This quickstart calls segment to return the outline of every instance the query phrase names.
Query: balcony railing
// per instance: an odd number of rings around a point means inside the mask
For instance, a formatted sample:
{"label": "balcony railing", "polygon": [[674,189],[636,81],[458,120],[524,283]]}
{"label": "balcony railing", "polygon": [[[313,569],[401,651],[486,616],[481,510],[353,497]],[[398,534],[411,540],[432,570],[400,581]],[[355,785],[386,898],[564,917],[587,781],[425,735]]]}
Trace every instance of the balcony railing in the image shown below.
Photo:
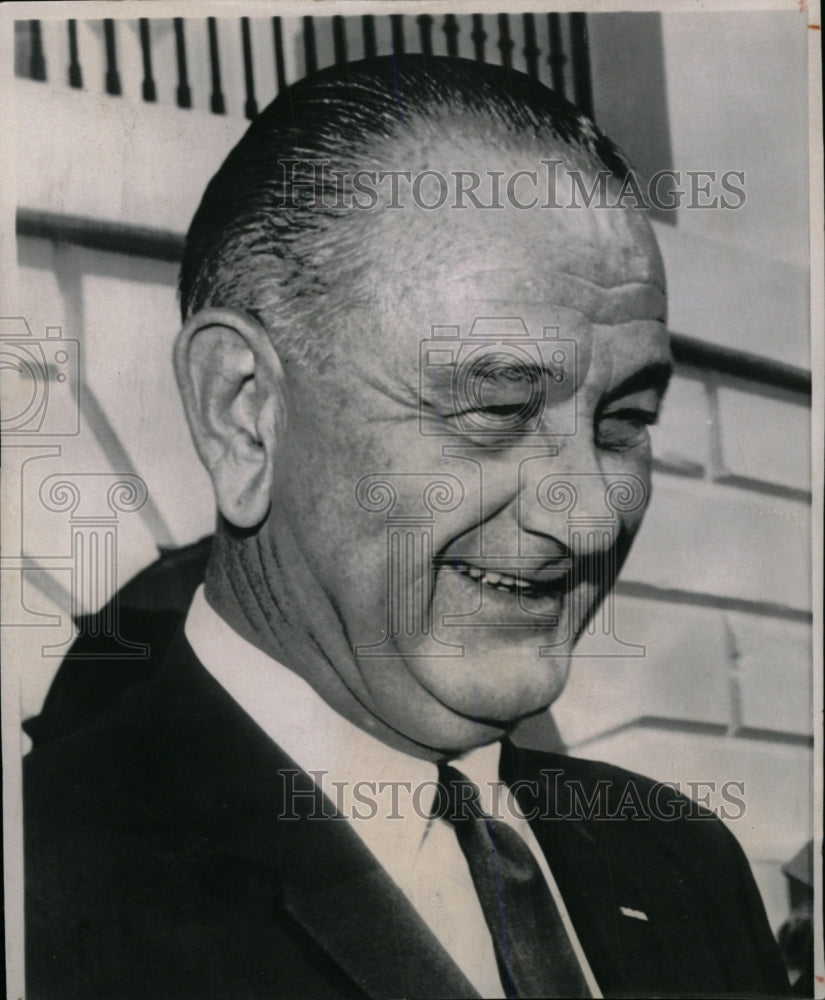
{"label": "balcony railing", "polygon": [[346,17],[196,18],[117,20],[20,21],[15,24],[15,71],[18,76],[59,86],[143,102],[252,118],[285,86],[316,69],[376,55],[411,53],[459,56],[512,67],[548,84],[588,114],[593,114],[586,16],[580,13],[516,14],[426,15],[350,16]]}

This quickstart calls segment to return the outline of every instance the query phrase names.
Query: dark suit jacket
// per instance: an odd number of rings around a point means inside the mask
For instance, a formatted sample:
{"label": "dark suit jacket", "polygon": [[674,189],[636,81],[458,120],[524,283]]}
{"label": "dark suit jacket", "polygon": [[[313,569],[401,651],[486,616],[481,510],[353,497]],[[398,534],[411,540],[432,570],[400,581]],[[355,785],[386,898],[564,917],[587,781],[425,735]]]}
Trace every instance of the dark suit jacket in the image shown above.
{"label": "dark suit jacket", "polygon": [[[344,820],[316,818],[324,809],[310,778],[302,774],[295,785],[308,793],[286,803],[289,760],[208,674],[179,633],[160,669],[79,731],[36,749],[26,761],[25,791],[28,1000],[130,998],[242,1000],[303,997],[475,997],[473,988]],[[595,974],[606,995],[781,995],[788,986],[748,865],[734,839],[716,819],[619,821],[595,818],[535,822],[534,831],[556,878]],[[600,781],[609,783],[611,803],[619,800],[630,781],[645,797],[650,781],[604,765],[504,745],[503,778],[548,780],[544,772],[563,772],[566,781],[549,781],[546,793],[553,812],[568,815],[567,784],[575,779],[589,795]],[[624,916],[621,906],[647,913],[647,922]]]}

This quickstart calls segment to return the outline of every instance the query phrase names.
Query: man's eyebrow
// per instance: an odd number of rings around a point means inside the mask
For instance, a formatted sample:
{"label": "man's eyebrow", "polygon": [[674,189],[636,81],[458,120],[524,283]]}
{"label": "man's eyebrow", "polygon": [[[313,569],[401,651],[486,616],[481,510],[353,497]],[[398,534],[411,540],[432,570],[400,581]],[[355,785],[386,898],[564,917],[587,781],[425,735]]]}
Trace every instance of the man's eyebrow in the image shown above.
{"label": "man's eyebrow", "polygon": [[601,402],[601,408],[617,400],[634,393],[650,389],[657,390],[660,394],[664,393],[673,374],[673,364],[669,361],[658,361],[649,363],[629,376],[617,386],[606,393]]}

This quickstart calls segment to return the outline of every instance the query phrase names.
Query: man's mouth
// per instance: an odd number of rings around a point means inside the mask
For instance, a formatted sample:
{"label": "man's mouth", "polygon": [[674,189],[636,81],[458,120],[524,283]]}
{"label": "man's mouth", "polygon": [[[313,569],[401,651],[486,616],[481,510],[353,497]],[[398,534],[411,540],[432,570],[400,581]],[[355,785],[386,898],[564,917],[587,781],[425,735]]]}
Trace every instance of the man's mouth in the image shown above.
{"label": "man's mouth", "polygon": [[518,595],[523,598],[537,600],[549,597],[560,597],[569,586],[569,571],[566,567],[549,570],[516,570],[494,569],[461,560],[453,559],[446,563],[459,574],[494,590]]}

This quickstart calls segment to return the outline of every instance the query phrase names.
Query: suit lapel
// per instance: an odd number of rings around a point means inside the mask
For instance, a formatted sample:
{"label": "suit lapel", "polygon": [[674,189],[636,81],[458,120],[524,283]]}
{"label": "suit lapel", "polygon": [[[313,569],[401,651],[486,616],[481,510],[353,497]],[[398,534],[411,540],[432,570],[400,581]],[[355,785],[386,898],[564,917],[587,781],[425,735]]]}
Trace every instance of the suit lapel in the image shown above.
{"label": "suit lapel", "polygon": [[[685,943],[678,925],[682,916],[693,908],[686,889],[659,842],[654,821],[630,823],[581,818],[582,803],[572,801],[571,788],[575,786],[591,799],[601,776],[585,768],[576,759],[529,751],[506,743],[502,759],[502,777],[511,783],[514,775],[539,783],[539,803],[551,819],[530,823],[562,894],[578,937],[604,995],[645,995],[656,983],[666,982],[683,962]],[[536,806],[536,801],[525,797],[520,804],[526,809]],[[622,780],[610,792],[611,799],[620,793]]]}
{"label": "suit lapel", "polygon": [[165,777],[171,800],[183,802],[183,812],[198,844],[191,857],[200,882],[226,883],[209,872],[229,873],[234,901],[260,906],[262,894],[281,907],[368,996],[382,998],[403,996],[478,997],[475,990],[397,886],[308,775],[269,738],[205,670],[181,635],[172,645],[168,661],[149,687],[148,711],[156,719],[159,753],[172,769]]}
{"label": "suit lapel", "polygon": [[571,800],[570,785],[578,785],[588,797],[593,794],[592,782],[577,772],[575,760],[555,755],[534,753],[507,743],[502,754],[502,778],[511,783],[515,776],[538,783],[538,799],[517,795],[524,810],[533,809],[538,802],[548,818],[530,824],[563,897],[580,942],[603,994],[633,993],[632,971],[653,964],[668,943],[657,920],[656,908],[661,905],[647,871],[640,871],[616,851],[612,838],[614,825],[575,818],[582,805]]}
{"label": "suit lapel", "polygon": [[377,998],[398,997],[479,997],[475,990],[388,876],[376,866],[373,870],[351,879],[334,877],[325,884],[308,888],[293,881],[286,887],[286,908],[330,957],[334,959],[369,996]]}

